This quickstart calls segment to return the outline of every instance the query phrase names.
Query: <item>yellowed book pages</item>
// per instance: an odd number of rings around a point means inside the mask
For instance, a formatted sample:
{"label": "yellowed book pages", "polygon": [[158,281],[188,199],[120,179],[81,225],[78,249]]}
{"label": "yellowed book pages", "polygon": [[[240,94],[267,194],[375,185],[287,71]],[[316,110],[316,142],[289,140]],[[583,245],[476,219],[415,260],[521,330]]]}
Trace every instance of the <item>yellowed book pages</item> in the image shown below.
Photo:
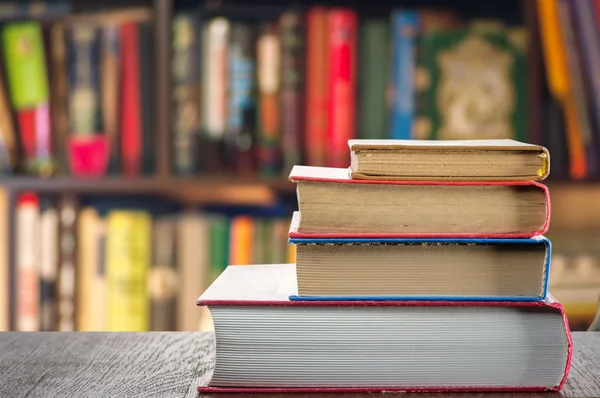
{"label": "yellowed book pages", "polygon": [[78,257],[76,273],[77,278],[76,311],[77,331],[101,331],[105,330],[104,317],[104,277],[101,271],[103,267],[99,262],[104,257],[101,253],[102,248],[100,243],[102,238],[103,221],[94,208],[88,207],[81,210],[78,223]]}
{"label": "yellowed book pages", "polygon": [[209,222],[202,214],[189,212],[182,214],[177,226],[177,235],[176,239],[177,249],[176,256],[178,260],[179,280],[177,303],[177,331],[197,331],[211,326],[203,326],[203,318],[206,319],[207,313],[196,306],[196,300],[203,292],[206,287],[206,283],[210,259],[209,234]]}
{"label": "yellowed book pages", "polygon": [[149,314],[148,279],[151,257],[152,222],[149,213],[138,211],[113,211],[108,214],[107,221],[106,252],[106,331],[149,331]]}
{"label": "yellowed book pages", "polygon": [[10,317],[9,276],[8,243],[8,194],[4,189],[0,189],[0,331],[8,331],[10,326]]}

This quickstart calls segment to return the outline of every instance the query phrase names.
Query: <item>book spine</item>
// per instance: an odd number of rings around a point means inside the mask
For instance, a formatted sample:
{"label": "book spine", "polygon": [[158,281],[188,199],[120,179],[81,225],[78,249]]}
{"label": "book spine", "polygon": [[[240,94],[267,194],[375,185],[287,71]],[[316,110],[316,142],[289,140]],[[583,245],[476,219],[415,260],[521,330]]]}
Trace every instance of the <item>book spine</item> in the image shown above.
{"label": "book spine", "polygon": [[21,194],[18,201],[16,213],[16,289],[17,293],[16,326],[16,331],[40,331],[39,308],[40,297],[39,280],[39,237],[35,235],[39,232],[39,199],[36,194],[30,192]]}
{"label": "book spine", "polygon": [[203,313],[194,306],[194,302],[198,295],[198,291],[202,291],[206,288],[209,264],[209,254],[213,250],[209,246],[209,221],[201,214],[192,212],[184,214],[178,221],[177,230],[177,254],[179,281],[177,292],[177,331],[200,331]]}
{"label": "book spine", "polygon": [[271,239],[269,247],[271,248],[271,262],[275,264],[287,263],[287,253],[288,239],[289,221],[286,219],[276,219],[271,222],[271,226],[272,230],[270,234]]}
{"label": "book spine", "polygon": [[102,301],[103,296],[98,294],[94,287],[96,268],[96,262],[98,258],[97,233],[97,229],[100,218],[97,211],[92,207],[85,207],[78,213],[77,230],[77,241],[78,245],[76,269],[76,331],[97,331],[102,330],[95,327],[98,319],[102,319],[104,314],[103,311],[97,311],[93,302]]}
{"label": "book spine", "polygon": [[176,327],[176,301],[177,281],[175,257],[176,221],[169,217],[164,217],[156,220],[154,224],[153,237],[153,256],[152,265],[149,276],[149,294],[151,302],[150,330],[155,331],[173,331]]}
{"label": "book spine", "polygon": [[172,96],[174,115],[173,121],[174,139],[174,172],[179,175],[192,175],[198,170],[197,149],[199,130],[199,113],[200,109],[199,98],[199,52],[200,48],[199,43],[200,34],[197,20],[194,15],[181,15],[176,16],[173,21],[173,52],[172,65],[173,87]]}
{"label": "book spine", "polygon": [[[555,100],[563,107],[565,121],[566,143],[567,141],[569,172],[572,178],[579,179],[584,178],[587,173],[587,165],[581,132],[579,128],[569,78],[565,45],[561,32],[561,23],[559,17],[558,0],[547,1],[543,0],[538,0],[536,4],[538,13],[542,46],[547,71],[546,75],[549,90]],[[556,138],[553,142],[559,142]]]}
{"label": "book spine", "polygon": [[209,224],[210,253],[209,268],[206,288],[222,273],[229,263],[228,257],[229,251],[229,233],[230,235],[229,221],[226,217],[222,216],[211,217]]}
{"label": "book spine", "polygon": [[69,170],[68,164],[67,147],[67,138],[69,134],[68,92],[67,65],[66,30],[65,26],[61,23],[56,23],[50,29],[50,42],[51,74],[52,78],[50,82],[51,108],[51,114],[54,151],[56,155],[57,163],[60,173],[66,174]]}
{"label": "book spine", "polygon": [[234,167],[241,173],[254,171],[254,160],[252,154],[255,138],[254,133],[255,123],[254,119],[255,111],[255,69],[254,46],[254,32],[252,26],[244,23],[232,23],[228,54],[228,67],[229,101],[227,120],[227,130],[225,136],[225,162]]}
{"label": "book spine", "polygon": [[42,331],[53,331],[57,330],[58,324],[58,307],[56,294],[57,289],[59,234],[59,222],[58,211],[54,206],[51,200],[43,198],[41,202],[40,227],[40,297],[41,301],[40,312],[40,323]]}
{"label": "book spine", "polygon": [[106,253],[106,331],[147,331],[149,327],[149,315],[147,285],[148,270],[150,265],[151,237],[151,219],[147,213],[140,211],[123,211],[113,210],[107,214]]}
{"label": "book spine", "polygon": [[202,27],[201,86],[201,133],[199,147],[203,171],[210,172],[217,172],[222,170],[224,160],[222,156],[225,132],[227,125],[227,80],[228,70],[227,66],[228,46],[228,40],[230,28],[230,23],[226,18],[218,17],[206,22]]}
{"label": "book spine", "polygon": [[357,18],[355,11],[343,9],[337,9],[329,12],[328,17],[328,37],[329,57],[328,74],[329,78],[328,111],[329,116],[327,132],[327,147],[329,151],[328,166],[333,167],[348,167],[350,161],[347,144],[348,140],[355,138],[355,112],[356,54]]}
{"label": "book spine", "polygon": [[151,21],[143,21],[138,23],[139,39],[139,56],[140,94],[141,122],[141,171],[143,174],[150,175],[154,173],[154,158],[156,137],[154,128],[155,96],[153,88],[155,81],[154,77],[155,69],[154,67],[155,63],[153,35],[153,26]]}
{"label": "book spine", "polygon": [[236,216],[231,221],[231,230],[230,234],[231,238],[229,244],[229,257],[230,265],[244,265],[251,264],[253,260],[254,221],[251,217],[245,216]]}
{"label": "book spine", "polygon": [[5,174],[15,172],[18,164],[18,153],[16,132],[9,102],[6,91],[6,87],[3,79],[0,75],[0,173]]}
{"label": "book spine", "polygon": [[119,123],[120,97],[120,47],[119,28],[116,24],[107,25],[102,27],[101,70],[101,87],[102,113],[102,125],[108,141],[109,153],[108,173],[113,174],[118,174],[120,169]]}
{"label": "book spine", "polygon": [[358,109],[359,114],[358,123],[358,137],[364,139],[383,139],[388,137],[388,110],[387,95],[389,75],[390,50],[389,46],[390,40],[389,26],[387,22],[374,19],[365,21],[360,27],[358,81],[359,102]]}
{"label": "book spine", "polygon": [[327,9],[323,7],[312,7],[307,11],[306,24],[306,35],[307,39],[306,48],[306,127],[304,139],[305,156],[309,165],[318,166],[324,166],[326,157],[326,143],[328,119],[327,99],[328,95],[328,68]]}
{"label": "book spine", "polygon": [[265,237],[265,220],[262,218],[254,218],[253,221],[252,240],[251,244],[252,246],[251,251],[252,255],[249,258],[250,262],[244,264],[265,264],[264,257],[265,247],[264,243]]}
{"label": "book spine", "polygon": [[258,107],[259,108],[258,121],[259,150],[258,159],[261,174],[271,176],[279,172],[281,161],[280,147],[281,137],[281,113],[279,101],[279,96],[281,85],[281,65],[280,41],[277,31],[277,27],[273,24],[267,24],[262,26],[261,32],[257,40]]}
{"label": "book spine", "polygon": [[59,200],[58,204],[59,218],[59,243],[58,288],[58,331],[75,331],[76,272],[75,264],[77,259],[77,219],[79,203],[77,197],[70,195],[63,195]]}
{"label": "book spine", "polygon": [[392,35],[393,39],[392,66],[392,82],[393,102],[391,114],[390,131],[390,138],[395,139],[405,139],[416,138],[412,132],[415,110],[415,105],[414,101],[415,95],[414,87],[415,75],[415,39],[418,29],[418,16],[417,12],[404,10],[393,12],[392,19]]}
{"label": "book spine", "polygon": [[79,25],[72,28],[68,36],[68,61],[69,69],[68,73],[69,81],[69,129],[71,135],[83,138],[101,133],[101,120],[100,115],[101,111],[100,94],[100,71],[99,67],[100,55],[100,39],[99,32],[95,27],[84,25]]}
{"label": "book spine", "polygon": [[598,175],[600,171],[598,168],[598,155],[600,139],[600,77],[595,72],[600,66],[600,44],[597,40],[600,32],[597,28],[592,0],[579,1],[571,2],[573,10],[575,34],[578,44],[577,48],[582,62],[582,82],[586,97],[591,103],[590,110],[591,124],[590,128],[591,132],[591,144],[588,149],[590,164],[589,166],[590,174]]}
{"label": "book spine", "polygon": [[[49,102],[49,90],[45,55],[42,34],[40,24],[33,22],[20,22],[6,25],[2,30],[5,69],[11,103],[17,114],[17,122],[24,151],[25,165],[26,171],[47,176],[54,172],[54,166],[52,156]],[[22,51],[22,42],[28,42],[28,51]]]}
{"label": "book spine", "polygon": [[230,26],[230,22],[226,19],[220,17],[209,21],[205,27],[204,35],[205,39],[203,48],[205,52],[202,69],[203,77],[203,93],[202,104],[203,110],[202,114],[203,130],[206,136],[214,140],[221,140],[225,133],[227,122],[227,63],[228,41]]}
{"label": "book spine", "polygon": [[122,75],[121,84],[121,124],[120,122],[121,142],[120,149],[123,175],[134,176],[141,174],[142,129],[139,66],[140,61],[138,56],[139,40],[139,33],[137,24],[133,22],[129,22],[122,25],[120,30],[121,48],[121,71]]}
{"label": "book spine", "polygon": [[[573,136],[570,141],[571,145],[576,146],[583,145],[581,155],[586,164],[584,174],[580,175],[581,170],[575,162],[572,166],[572,178],[585,178],[593,170],[591,162],[594,161],[594,155],[590,156],[589,151],[593,149],[591,143],[591,129],[589,116],[582,78],[582,70],[579,56],[575,41],[572,9],[569,1],[558,0],[558,15],[566,57],[568,74],[570,80],[571,96],[572,101],[568,101],[567,117],[570,118],[567,122],[572,126],[567,133]],[[579,149],[574,148],[574,152],[578,153]]]}
{"label": "book spine", "polygon": [[304,99],[302,89],[304,85],[304,24],[301,12],[290,11],[283,14],[279,21],[281,44],[281,126],[282,138],[281,143],[283,159],[283,174],[288,175],[294,165],[301,163],[302,150],[303,112]]}

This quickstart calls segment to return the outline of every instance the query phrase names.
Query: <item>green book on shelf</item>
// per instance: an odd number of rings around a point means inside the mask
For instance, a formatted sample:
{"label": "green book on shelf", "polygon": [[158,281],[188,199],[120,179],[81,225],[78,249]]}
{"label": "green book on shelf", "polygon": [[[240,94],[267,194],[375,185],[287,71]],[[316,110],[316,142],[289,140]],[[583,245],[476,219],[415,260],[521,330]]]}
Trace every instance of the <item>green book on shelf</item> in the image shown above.
{"label": "green book on shelf", "polygon": [[34,107],[49,100],[49,91],[42,33],[39,23],[33,22],[20,22],[7,24],[2,30],[2,43],[7,82],[9,87],[10,97],[13,107],[18,110]]}
{"label": "green book on shelf", "polygon": [[358,108],[359,114],[358,125],[360,138],[369,139],[379,139],[386,138],[388,130],[387,124],[388,118],[387,88],[389,80],[390,46],[389,41],[389,22],[381,20],[366,20],[360,29],[359,56],[359,104]]}
{"label": "green book on shelf", "polygon": [[471,27],[444,31],[423,33],[420,39],[420,54],[417,71],[418,113],[416,127],[418,137],[437,139],[515,139],[521,141],[525,141],[525,80],[526,66],[525,62],[527,39],[524,30],[503,28],[485,29]]}
{"label": "green book on shelf", "polygon": [[210,242],[209,249],[209,271],[208,279],[209,283],[215,280],[228,265],[229,259],[229,235],[230,225],[228,218],[224,216],[211,216],[209,219],[209,238]]}

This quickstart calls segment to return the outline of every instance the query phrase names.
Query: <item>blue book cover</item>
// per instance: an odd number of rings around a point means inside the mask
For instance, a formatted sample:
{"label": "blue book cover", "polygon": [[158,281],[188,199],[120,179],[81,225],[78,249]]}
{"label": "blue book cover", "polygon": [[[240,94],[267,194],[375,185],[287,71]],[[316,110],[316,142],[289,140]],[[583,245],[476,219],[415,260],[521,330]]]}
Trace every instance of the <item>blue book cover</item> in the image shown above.
{"label": "blue book cover", "polygon": [[416,61],[415,52],[415,41],[418,29],[418,15],[416,11],[402,10],[397,10],[392,15],[392,68],[391,72],[393,96],[391,111],[390,138],[395,139],[408,139],[413,138],[411,134],[415,111],[415,101],[414,78]]}
{"label": "blue book cover", "polygon": [[[536,236],[531,238],[515,239],[492,239],[428,238],[424,239],[396,238],[373,239],[365,238],[326,238],[322,239],[302,238],[290,238],[288,243],[297,245],[332,244],[342,245],[347,244],[375,244],[422,245],[429,244],[450,245],[454,244],[467,245],[494,245],[498,246],[505,245],[543,245],[545,254],[542,267],[541,291],[539,295],[516,295],[512,296],[504,295],[480,295],[476,296],[438,295],[423,296],[419,295],[393,296],[386,295],[376,296],[325,296],[293,295],[288,298],[293,301],[381,301],[398,300],[433,301],[522,301],[526,302],[543,300],[547,297],[551,255],[551,242],[543,236]],[[422,277],[427,277],[425,273]]]}

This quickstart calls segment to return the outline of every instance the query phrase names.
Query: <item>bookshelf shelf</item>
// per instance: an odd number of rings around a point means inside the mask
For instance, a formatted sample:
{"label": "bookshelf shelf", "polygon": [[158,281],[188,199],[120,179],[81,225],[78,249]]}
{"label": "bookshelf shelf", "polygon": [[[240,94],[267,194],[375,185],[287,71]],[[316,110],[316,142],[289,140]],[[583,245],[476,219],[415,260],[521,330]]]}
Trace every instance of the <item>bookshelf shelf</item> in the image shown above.
{"label": "bookshelf shelf", "polygon": [[274,179],[266,179],[250,176],[246,177],[223,175],[193,177],[111,177],[85,178],[63,177],[51,178],[29,177],[16,177],[0,179],[0,185],[6,189],[16,192],[31,190],[41,193],[55,193],[59,194],[70,193],[102,195],[123,194],[139,195],[148,194],[158,194],[185,202],[202,203],[233,204],[266,205],[275,202],[279,193],[292,193],[295,187],[291,182],[280,178]]}

